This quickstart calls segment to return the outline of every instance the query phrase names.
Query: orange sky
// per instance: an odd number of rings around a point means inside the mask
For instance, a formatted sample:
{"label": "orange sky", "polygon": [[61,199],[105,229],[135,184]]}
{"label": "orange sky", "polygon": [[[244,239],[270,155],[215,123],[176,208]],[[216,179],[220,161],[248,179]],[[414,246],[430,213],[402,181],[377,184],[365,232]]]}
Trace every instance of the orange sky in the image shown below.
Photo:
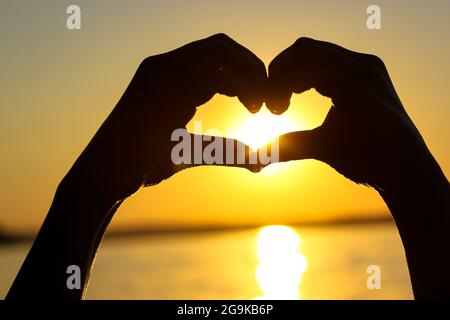
{"label": "orange sky", "polygon": [[[449,135],[448,80],[450,43],[448,39],[450,3],[446,1],[417,1],[412,8],[409,1],[377,1],[382,10],[382,30],[369,31],[366,27],[368,1],[326,1],[312,2],[294,1],[222,2],[206,1],[76,1],[82,11],[82,31],[68,31],[65,26],[67,1],[3,1],[0,10],[2,48],[0,55],[2,63],[0,105],[1,170],[0,185],[0,225],[12,230],[36,228],[42,223],[58,183],[119,99],[141,60],[147,56],[171,50],[188,42],[219,32],[226,33],[253,51],[267,64],[281,51],[302,35],[338,43],[353,50],[377,54],[384,60],[404,104],[447,176],[450,169],[450,153],[447,140]],[[143,189],[124,203],[113,222],[114,227],[171,225],[232,224],[263,222],[283,223],[375,214],[386,211],[385,205],[374,191],[348,181],[324,164],[310,160],[286,164],[255,174],[239,169],[214,167],[189,169],[154,187]],[[202,119],[204,129],[215,128],[225,131],[231,128],[240,128],[252,117],[236,99],[217,96],[199,109],[187,128],[192,130],[192,121]],[[292,99],[290,110],[284,115],[299,129],[313,128],[321,123],[330,105],[329,99],[310,91]]]}

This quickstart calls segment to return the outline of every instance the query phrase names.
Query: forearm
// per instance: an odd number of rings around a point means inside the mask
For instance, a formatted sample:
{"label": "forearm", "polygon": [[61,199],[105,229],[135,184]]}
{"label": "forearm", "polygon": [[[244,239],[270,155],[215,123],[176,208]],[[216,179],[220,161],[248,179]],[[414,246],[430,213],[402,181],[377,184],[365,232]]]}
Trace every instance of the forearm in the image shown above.
{"label": "forearm", "polygon": [[[60,187],[55,196],[53,203],[33,245],[24,262],[6,298],[11,299],[81,299],[85,291],[89,277],[90,270],[103,235],[112,217],[120,202],[114,202],[94,200],[94,197],[78,197]],[[80,267],[81,289],[69,289],[66,282],[69,276],[67,269],[71,264]]]}
{"label": "forearm", "polygon": [[450,245],[450,193],[448,181],[436,163],[432,168],[422,170],[420,176],[409,181],[401,188],[394,190],[384,190],[380,193],[388,206],[394,218],[404,246],[415,299],[437,299],[450,298],[450,279],[447,274],[450,263],[449,249]]}

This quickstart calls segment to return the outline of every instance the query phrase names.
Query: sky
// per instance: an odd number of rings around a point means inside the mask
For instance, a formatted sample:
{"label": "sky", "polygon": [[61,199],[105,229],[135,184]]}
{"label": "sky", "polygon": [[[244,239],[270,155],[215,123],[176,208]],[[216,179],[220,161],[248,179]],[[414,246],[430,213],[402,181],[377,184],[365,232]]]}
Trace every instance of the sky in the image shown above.
{"label": "sky", "polygon": [[[42,222],[50,205],[57,185],[115,105],[131,79],[138,65],[145,57],[169,51],[187,43],[220,32],[226,33],[251,50],[268,65],[275,56],[302,36],[333,42],[356,51],[376,54],[384,60],[403,104],[447,176],[450,172],[448,84],[450,57],[450,1],[440,1],[220,1],[47,1],[2,0],[0,4],[0,195],[0,226],[7,230],[36,230]],[[387,208],[375,191],[349,181],[325,164],[312,160],[304,160],[276,166],[255,174],[236,168],[202,167],[183,171],[156,186],[142,189],[124,203],[114,218],[112,228],[173,226],[228,225],[327,221],[331,219],[387,215]],[[187,127],[192,130],[194,120],[203,121],[203,129],[216,128],[225,132],[230,129],[242,129],[253,117],[236,99],[217,95],[200,108]],[[292,98],[290,109],[282,116],[289,119],[292,129],[308,129],[321,125],[331,101],[312,90]],[[381,7],[382,30],[368,30],[366,26],[366,7],[375,3]],[[81,9],[81,30],[67,30],[66,25],[66,7],[76,3]]]}

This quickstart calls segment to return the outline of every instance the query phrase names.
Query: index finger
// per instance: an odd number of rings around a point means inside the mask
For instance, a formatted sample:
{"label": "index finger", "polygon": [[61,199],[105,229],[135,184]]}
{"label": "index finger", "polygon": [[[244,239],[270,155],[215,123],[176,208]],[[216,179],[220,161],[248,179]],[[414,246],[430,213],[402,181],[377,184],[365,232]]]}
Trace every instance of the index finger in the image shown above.
{"label": "index finger", "polygon": [[290,47],[281,53],[273,60],[269,66],[269,86],[271,90],[268,98],[266,102],[269,109],[275,113],[282,113],[289,107],[291,93],[300,93],[314,87],[320,93],[337,100],[350,95],[353,86],[358,85],[357,80],[367,72],[366,66],[352,55],[345,51],[338,51],[335,47],[331,47],[322,42],[307,38],[300,38]]}
{"label": "index finger", "polygon": [[180,81],[189,83],[190,90],[186,93],[188,97],[192,96],[192,100],[197,104],[201,104],[207,101],[216,93],[221,93],[230,96],[237,96],[239,99],[250,111],[255,112],[259,110],[263,102],[263,98],[267,81],[267,75],[264,63],[249,50],[224,34],[218,34],[198,42],[194,45],[188,45],[187,50],[177,51],[175,55],[171,54],[174,68],[173,73],[180,76]]}

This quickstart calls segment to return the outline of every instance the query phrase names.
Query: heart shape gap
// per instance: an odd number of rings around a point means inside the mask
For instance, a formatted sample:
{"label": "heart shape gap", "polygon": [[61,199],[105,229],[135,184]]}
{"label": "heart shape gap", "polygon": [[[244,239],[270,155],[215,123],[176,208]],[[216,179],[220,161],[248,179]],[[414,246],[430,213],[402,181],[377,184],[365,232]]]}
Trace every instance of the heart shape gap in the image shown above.
{"label": "heart shape gap", "polygon": [[259,112],[252,114],[245,109],[238,99],[220,95],[216,95],[209,101],[203,105],[197,108],[197,112],[187,125],[187,129],[190,133],[207,134],[229,138],[234,138],[248,145],[254,149],[261,147],[281,135],[288,132],[305,130],[314,128],[321,125],[327,114],[331,105],[331,100],[312,89],[301,94],[294,94],[291,99],[291,106],[287,111],[280,115],[276,115],[271,113],[264,104]]}

